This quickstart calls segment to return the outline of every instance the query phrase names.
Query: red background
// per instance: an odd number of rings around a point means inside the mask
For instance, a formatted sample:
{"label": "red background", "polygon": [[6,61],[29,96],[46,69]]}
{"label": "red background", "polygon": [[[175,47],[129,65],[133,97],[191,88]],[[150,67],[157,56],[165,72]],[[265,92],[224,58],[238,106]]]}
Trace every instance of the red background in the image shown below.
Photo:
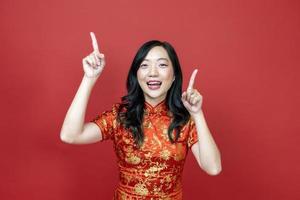
{"label": "red background", "polygon": [[79,146],[65,144],[60,141],[59,134],[63,120],[83,76],[81,60],[92,51],[92,47],[89,32],[95,31],[102,52],[106,55],[107,64],[93,91],[88,107],[86,119],[90,120],[99,113],[109,108],[125,94],[125,82],[128,70],[135,53],[142,43],[151,39],[166,40],[173,44],[179,55],[183,70],[185,88],[194,67],[199,69],[195,85],[203,96],[203,109],[208,125],[221,152],[223,170],[219,176],[209,176],[199,168],[190,151],[184,171],[184,197],[188,200],[204,199],[209,200],[221,199],[238,200],[300,199],[299,188],[300,167],[299,144],[299,95],[300,5],[298,0],[251,0],[168,1],[118,0],[107,1],[93,0],[77,1],[57,0],[46,1],[34,0],[1,0],[0,5],[1,125],[1,168],[0,199],[82,200],[111,199],[118,177],[114,153],[110,142]]}

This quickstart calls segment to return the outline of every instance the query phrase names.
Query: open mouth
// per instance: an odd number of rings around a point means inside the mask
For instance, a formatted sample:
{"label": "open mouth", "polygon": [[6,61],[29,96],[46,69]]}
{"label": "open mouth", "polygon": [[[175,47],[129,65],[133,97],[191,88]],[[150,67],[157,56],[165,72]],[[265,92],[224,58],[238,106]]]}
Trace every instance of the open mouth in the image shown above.
{"label": "open mouth", "polygon": [[149,89],[156,90],[154,89],[159,89],[162,83],[161,81],[148,81],[147,84]]}

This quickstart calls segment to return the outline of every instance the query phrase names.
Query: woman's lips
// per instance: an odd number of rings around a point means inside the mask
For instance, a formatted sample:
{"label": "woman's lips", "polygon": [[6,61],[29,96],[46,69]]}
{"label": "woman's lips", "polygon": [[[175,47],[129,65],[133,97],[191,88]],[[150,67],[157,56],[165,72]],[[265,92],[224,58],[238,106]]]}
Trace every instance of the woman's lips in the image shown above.
{"label": "woman's lips", "polygon": [[154,81],[148,81],[147,84],[148,88],[152,90],[156,90],[159,89],[162,83],[161,81],[156,81],[152,80]]}

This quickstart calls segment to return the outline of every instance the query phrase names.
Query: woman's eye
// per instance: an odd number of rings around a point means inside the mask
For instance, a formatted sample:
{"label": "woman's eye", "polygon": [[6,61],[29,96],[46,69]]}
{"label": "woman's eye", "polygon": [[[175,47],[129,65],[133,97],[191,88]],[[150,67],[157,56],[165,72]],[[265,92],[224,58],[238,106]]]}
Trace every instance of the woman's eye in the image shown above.
{"label": "woman's eye", "polygon": [[141,64],[140,67],[145,68],[149,65],[146,64]]}
{"label": "woman's eye", "polygon": [[167,67],[169,65],[165,64],[159,64],[160,67]]}

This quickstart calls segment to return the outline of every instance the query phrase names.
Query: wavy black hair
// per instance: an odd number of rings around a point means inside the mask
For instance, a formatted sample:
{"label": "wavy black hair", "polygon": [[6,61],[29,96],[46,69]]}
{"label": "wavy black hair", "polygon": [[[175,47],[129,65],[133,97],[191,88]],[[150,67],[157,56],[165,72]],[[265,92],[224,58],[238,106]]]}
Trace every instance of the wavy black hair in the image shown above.
{"label": "wavy black hair", "polygon": [[[153,47],[160,46],[164,48],[167,52],[172,63],[175,79],[167,93],[166,100],[167,108],[172,114],[172,121],[168,129],[168,137],[172,143],[177,142],[180,135],[180,131],[182,127],[187,123],[190,117],[189,113],[184,106],[181,100],[182,88],[182,73],[178,57],[173,47],[167,42],[163,42],[156,40],[152,40],[145,43],[140,47],[135,56],[131,65],[127,78],[127,94],[121,98],[122,102],[119,107],[118,112],[118,120],[126,129],[130,130],[133,135],[134,140],[136,145],[140,148],[144,141],[144,136],[142,124],[143,120],[144,112],[144,105],[145,101],[143,92],[138,82],[137,77],[137,72],[141,64],[148,53]],[[174,138],[171,136],[174,129],[176,133]]]}

